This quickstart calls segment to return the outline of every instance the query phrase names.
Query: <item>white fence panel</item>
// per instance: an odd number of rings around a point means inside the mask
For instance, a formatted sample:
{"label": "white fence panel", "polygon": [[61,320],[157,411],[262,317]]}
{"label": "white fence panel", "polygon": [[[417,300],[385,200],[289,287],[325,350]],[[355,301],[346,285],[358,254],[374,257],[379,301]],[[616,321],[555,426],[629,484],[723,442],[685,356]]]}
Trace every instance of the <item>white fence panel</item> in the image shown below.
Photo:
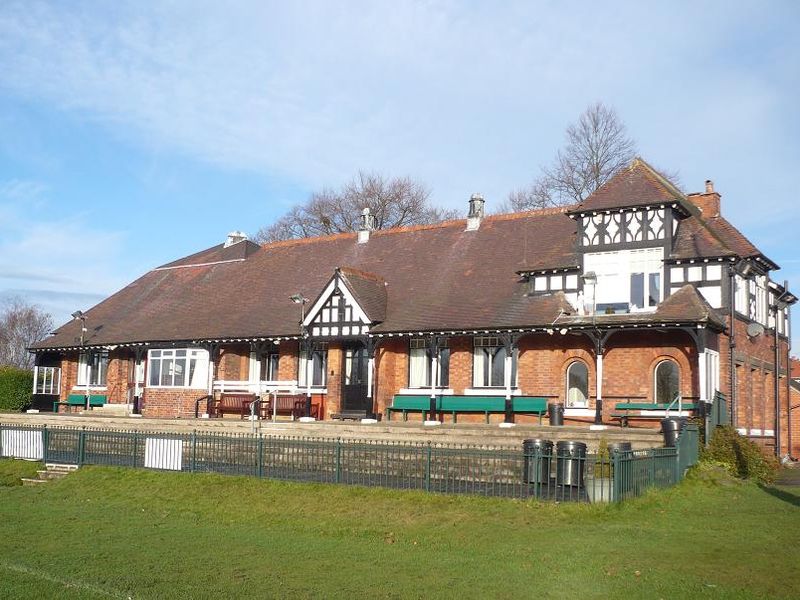
{"label": "white fence panel", "polygon": [[151,438],[147,437],[145,443],[145,457],[144,466],[150,468],[169,470],[182,470],[182,462],[183,440],[179,439]]}
{"label": "white fence panel", "polygon": [[15,458],[41,460],[43,457],[43,436],[42,431],[26,430],[3,430],[0,433],[0,448],[2,448],[2,456]]}

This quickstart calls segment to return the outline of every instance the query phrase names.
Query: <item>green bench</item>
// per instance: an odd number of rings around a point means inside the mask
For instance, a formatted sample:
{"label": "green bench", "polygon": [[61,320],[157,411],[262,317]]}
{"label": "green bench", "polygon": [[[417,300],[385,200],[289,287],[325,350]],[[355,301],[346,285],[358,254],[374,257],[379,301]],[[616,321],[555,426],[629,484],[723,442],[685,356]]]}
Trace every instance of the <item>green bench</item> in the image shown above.
{"label": "green bench", "polygon": [[[489,423],[489,415],[493,413],[505,413],[506,407],[505,398],[501,396],[478,396],[445,395],[436,397],[436,412],[452,414],[453,423],[457,422],[458,413],[484,414],[486,423]],[[422,412],[425,417],[430,410],[431,396],[423,395],[395,395],[391,406],[386,409],[387,420],[391,420],[391,413],[396,412],[402,412],[405,421],[409,412]],[[524,396],[514,396],[512,400],[512,413],[517,414],[537,414],[541,425],[542,416],[547,410],[547,398]]]}
{"label": "green bench", "polygon": [[[425,418],[430,410],[431,402],[431,395],[395,395],[392,402],[392,406],[386,408],[386,413],[387,421],[391,421],[391,414],[394,412],[402,412],[403,420],[406,421],[409,412],[421,412]],[[441,408],[442,396],[435,396],[435,407],[438,412]]]}
{"label": "green bench", "polygon": [[[86,408],[86,396],[82,394],[70,394],[65,401],[58,401],[53,403],[53,412],[57,414],[59,406]],[[90,394],[89,399],[89,406],[90,408],[102,406],[107,403],[107,396],[98,394]]]}
{"label": "green bench", "polygon": [[[615,412],[610,413],[611,418],[620,420],[620,425],[624,427],[627,426],[630,419],[649,419],[651,420],[661,418],[658,415],[648,414],[649,411],[666,411],[670,404],[666,403],[638,402],[630,402],[628,403],[618,403],[615,407]],[[681,404],[681,411],[692,411],[696,409],[696,403],[685,402]],[[678,404],[673,404],[671,410],[678,411]]]}

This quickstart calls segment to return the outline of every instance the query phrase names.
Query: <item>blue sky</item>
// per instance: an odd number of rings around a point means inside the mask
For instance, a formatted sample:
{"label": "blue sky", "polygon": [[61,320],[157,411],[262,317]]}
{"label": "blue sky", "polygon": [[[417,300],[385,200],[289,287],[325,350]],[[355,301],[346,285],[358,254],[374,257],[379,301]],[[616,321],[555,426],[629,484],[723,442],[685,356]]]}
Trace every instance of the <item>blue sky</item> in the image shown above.
{"label": "blue sky", "polygon": [[[796,29],[800,21],[800,4],[795,2],[541,3],[417,2],[310,3],[230,2],[5,2],[0,7],[0,296],[20,294],[40,304],[62,322],[74,310],[87,308],[154,266],[222,241],[229,230],[257,231],[322,185],[337,186],[361,169],[415,177],[432,188],[434,203],[465,210],[470,192],[482,191],[489,207],[532,179],[562,143],[565,126],[597,99],[616,107],[649,163],[679,173],[684,189],[698,192],[709,177],[723,196],[723,213],[784,269],[775,276],[800,290],[800,254],[797,249],[796,175],[800,161],[800,49]],[[795,349],[800,341],[800,327],[795,327]]]}

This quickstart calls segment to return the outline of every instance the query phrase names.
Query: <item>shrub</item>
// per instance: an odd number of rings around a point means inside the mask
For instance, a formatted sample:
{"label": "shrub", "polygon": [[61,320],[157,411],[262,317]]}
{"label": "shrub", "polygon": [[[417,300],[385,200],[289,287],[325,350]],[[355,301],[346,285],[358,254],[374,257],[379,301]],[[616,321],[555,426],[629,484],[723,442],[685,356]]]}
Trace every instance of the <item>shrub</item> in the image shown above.
{"label": "shrub", "polygon": [[730,426],[717,428],[709,446],[703,452],[702,458],[724,466],[732,475],[744,479],[752,479],[764,483],[772,483],[779,467],[777,459],[773,456],[765,454],[757,444],[742,436]]}
{"label": "shrub", "polygon": [[31,401],[33,381],[33,372],[8,366],[0,366],[0,410],[17,411],[21,411],[30,405]]}

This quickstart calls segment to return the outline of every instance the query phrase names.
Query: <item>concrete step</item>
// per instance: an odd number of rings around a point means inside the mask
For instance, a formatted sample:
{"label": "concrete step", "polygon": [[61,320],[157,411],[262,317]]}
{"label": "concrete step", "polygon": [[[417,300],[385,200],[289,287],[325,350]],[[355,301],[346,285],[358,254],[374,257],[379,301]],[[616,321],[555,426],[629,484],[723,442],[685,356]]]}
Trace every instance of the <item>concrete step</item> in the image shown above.
{"label": "concrete step", "polygon": [[37,473],[39,480],[46,480],[61,479],[67,475],[72,471],[60,470],[38,470]]}
{"label": "concrete step", "polygon": [[75,471],[78,469],[78,465],[71,464],[51,463],[47,463],[45,466],[48,471],[62,471],[67,473]]}
{"label": "concrete step", "polygon": [[22,484],[24,486],[34,486],[43,484],[47,483],[47,480],[28,478],[21,478]]}

